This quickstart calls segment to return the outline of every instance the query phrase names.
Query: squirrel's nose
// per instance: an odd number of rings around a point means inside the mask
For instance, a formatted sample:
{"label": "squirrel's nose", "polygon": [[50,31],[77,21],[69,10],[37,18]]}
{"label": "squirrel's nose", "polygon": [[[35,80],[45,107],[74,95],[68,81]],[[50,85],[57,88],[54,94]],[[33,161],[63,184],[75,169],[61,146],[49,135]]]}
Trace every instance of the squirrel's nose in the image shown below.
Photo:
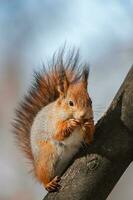
{"label": "squirrel's nose", "polygon": [[77,117],[79,121],[80,120],[84,119],[84,118],[86,114],[85,112],[81,112],[83,113],[79,113]]}

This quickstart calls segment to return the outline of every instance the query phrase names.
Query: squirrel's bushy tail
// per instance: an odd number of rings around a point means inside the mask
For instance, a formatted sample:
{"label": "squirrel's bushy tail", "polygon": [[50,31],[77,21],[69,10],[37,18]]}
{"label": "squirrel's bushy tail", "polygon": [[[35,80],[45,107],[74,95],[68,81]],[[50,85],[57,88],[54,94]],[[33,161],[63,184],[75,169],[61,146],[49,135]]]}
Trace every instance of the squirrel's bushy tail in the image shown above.
{"label": "squirrel's bushy tail", "polygon": [[30,132],[33,121],[38,112],[45,106],[49,104],[50,102],[55,101],[58,97],[59,95],[57,90],[57,86],[59,78],[63,78],[63,74],[67,74],[66,75],[69,81],[73,81],[74,79],[78,79],[80,76],[80,70],[83,66],[80,65],[78,61],[79,59],[78,52],[73,50],[68,53],[64,55],[64,50],[63,50],[59,52],[57,56],[55,54],[53,57],[52,63],[48,66],[43,68],[42,72],[38,73],[35,73],[35,78],[32,86],[28,94],[20,104],[17,110],[16,111],[16,118],[13,123],[14,128],[14,132],[16,136],[17,140],[17,143],[25,153],[28,159],[30,159],[34,166],[34,160],[31,148],[30,136]]}

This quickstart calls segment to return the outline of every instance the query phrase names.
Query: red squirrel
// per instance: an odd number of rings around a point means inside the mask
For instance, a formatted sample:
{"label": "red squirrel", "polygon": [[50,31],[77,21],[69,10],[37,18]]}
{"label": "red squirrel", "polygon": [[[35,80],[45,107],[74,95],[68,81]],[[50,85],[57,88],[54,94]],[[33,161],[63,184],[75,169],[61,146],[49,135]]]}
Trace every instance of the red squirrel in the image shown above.
{"label": "red squirrel", "polygon": [[83,143],[89,144],[92,142],[95,128],[94,124],[93,115],[92,102],[87,91],[89,68],[86,64],[79,65],[78,57],[78,53],[71,53],[64,62],[64,57],[61,52],[54,61],[51,67],[45,68],[45,66],[41,73],[36,73],[33,85],[28,94],[20,104],[19,108],[16,111],[16,118],[14,124],[14,132],[17,138],[18,144],[25,153],[27,157],[32,163],[34,173],[37,178],[49,192],[57,191],[60,187],[59,180],[60,182],[60,177],[72,158],[78,151]]}

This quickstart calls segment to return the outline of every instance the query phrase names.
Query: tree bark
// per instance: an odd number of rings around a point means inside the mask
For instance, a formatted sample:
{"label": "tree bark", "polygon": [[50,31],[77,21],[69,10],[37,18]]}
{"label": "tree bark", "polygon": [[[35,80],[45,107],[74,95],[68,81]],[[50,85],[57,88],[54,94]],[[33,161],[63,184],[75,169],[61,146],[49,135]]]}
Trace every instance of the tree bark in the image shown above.
{"label": "tree bark", "polygon": [[110,106],[108,110],[96,125],[96,130],[94,140],[92,144],[81,149],[77,155],[75,160],[75,157],[72,163],[62,177],[61,184],[61,188],[59,192],[55,193],[48,194],[43,200],[68,200],[66,199],[75,200],[105,200],[119,179],[122,175],[133,159],[133,65],[128,74],[116,95]]}

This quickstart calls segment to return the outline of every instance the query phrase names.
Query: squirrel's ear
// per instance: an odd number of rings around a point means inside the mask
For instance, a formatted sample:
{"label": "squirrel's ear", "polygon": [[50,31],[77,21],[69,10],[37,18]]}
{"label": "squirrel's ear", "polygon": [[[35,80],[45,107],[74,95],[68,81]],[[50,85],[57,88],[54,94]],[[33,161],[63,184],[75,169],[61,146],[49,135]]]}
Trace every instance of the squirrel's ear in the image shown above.
{"label": "squirrel's ear", "polygon": [[89,71],[89,67],[87,66],[85,66],[82,73],[82,81],[86,89],[87,89],[88,81]]}
{"label": "squirrel's ear", "polygon": [[58,84],[57,87],[58,93],[59,91],[60,96],[65,96],[67,92],[69,86],[69,82],[66,75],[65,71],[64,70],[60,72],[62,73],[59,74]]}

